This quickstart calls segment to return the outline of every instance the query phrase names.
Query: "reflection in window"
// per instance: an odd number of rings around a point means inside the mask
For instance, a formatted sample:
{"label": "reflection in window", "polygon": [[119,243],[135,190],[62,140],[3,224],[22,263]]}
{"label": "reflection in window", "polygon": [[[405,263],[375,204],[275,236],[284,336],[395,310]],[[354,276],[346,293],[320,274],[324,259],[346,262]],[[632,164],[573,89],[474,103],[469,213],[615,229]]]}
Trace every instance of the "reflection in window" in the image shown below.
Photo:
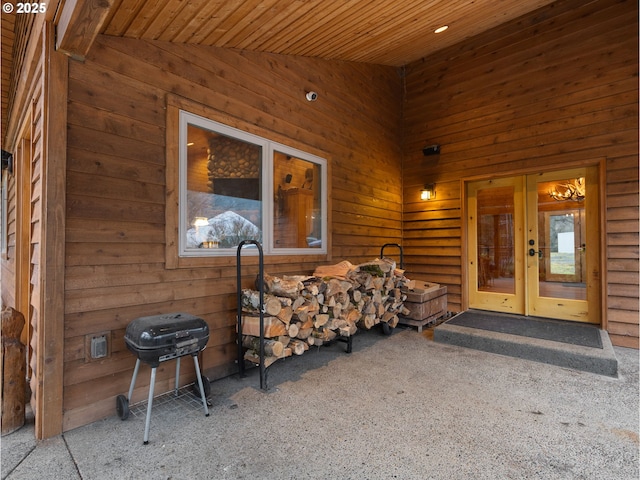
{"label": "reflection in window", "polygon": [[575,241],[574,226],[575,222],[573,213],[565,213],[567,214],[549,215],[550,237],[550,268],[551,274],[562,275],[576,275],[575,260]]}
{"label": "reflection in window", "polygon": [[264,253],[293,254],[311,254],[326,253],[326,232],[327,176],[325,160],[315,156],[186,112],[180,111],[180,188],[179,251],[181,256],[211,256],[235,254],[238,244],[244,240],[254,240],[262,243]]}
{"label": "reflection in window", "polygon": [[321,184],[320,165],[275,151],[274,156],[274,190],[275,194],[274,211],[274,248],[319,248],[322,244],[321,201]]}
{"label": "reflection in window", "polygon": [[262,210],[260,190],[261,180],[261,147],[250,143],[223,135],[189,124],[187,128],[187,197],[186,214],[184,218],[186,234],[185,249],[208,248],[233,248],[244,240],[262,240]]}
{"label": "reflection in window", "polygon": [[514,260],[515,247],[514,226],[514,200],[513,186],[479,190],[477,195],[478,201],[478,240],[478,290],[505,293],[515,293]]}

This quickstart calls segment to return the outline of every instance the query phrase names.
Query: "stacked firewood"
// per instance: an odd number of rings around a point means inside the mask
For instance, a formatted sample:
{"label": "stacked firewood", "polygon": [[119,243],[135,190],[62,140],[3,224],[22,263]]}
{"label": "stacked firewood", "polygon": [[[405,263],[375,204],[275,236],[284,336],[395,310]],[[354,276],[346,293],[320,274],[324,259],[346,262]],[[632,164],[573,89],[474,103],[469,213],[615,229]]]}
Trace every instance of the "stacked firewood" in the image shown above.
{"label": "stacked firewood", "polygon": [[[358,328],[369,329],[384,321],[391,329],[397,325],[399,314],[407,315],[408,311],[402,302],[407,298],[401,289],[412,288],[413,282],[404,277],[404,271],[397,268],[394,260],[383,258],[355,266],[346,260],[336,265],[318,267],[312,276],[288,276],[278,277],[264,274],[263,318],[265,365],[269,365],[278,359],[292,355],[301,355],[312,346],[319,346],[340,337],[348,337],[356,333]],[[243,331],[242,344],[247,348],[244,359],[259,363],[260,341],[260,327],[259,323],[260,297],[258,290],[246,289],[242,291]]]}

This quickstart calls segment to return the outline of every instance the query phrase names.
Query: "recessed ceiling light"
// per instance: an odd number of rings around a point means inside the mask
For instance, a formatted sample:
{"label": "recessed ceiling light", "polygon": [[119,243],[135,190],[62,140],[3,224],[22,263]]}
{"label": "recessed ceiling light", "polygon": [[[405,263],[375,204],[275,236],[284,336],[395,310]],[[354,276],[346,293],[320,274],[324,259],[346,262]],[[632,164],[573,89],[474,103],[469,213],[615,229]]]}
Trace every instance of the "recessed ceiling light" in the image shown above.
{"label": "recessed ceiling light", "polygon": [[441,33],[448,29],[449,28],[448,25],[443,25],[435,30],[434,33]]}

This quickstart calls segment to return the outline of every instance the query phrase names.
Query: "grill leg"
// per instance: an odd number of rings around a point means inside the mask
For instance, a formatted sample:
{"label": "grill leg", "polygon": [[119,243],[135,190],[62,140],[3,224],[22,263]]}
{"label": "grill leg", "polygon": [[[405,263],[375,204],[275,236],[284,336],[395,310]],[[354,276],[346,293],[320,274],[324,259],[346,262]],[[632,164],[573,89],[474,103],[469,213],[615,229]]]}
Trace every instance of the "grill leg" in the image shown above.
{"label": "grill leg", "polygon": [[175,382],[175,387],[174,392],[175,390],[175,395],[178,396],[179,382],[180,363],[181,357],[177,357],[176,367]]}
{"label": "grill leg", "polygon": [[135,384],[141,361],[139,358],[136,361],[136,362],[131,382],[127,400],[130,402],[132,397]]}
{"label": "grill leg", "polygon": [[200,392],[203,405],[205,412],[205,416],[209,417],[209,412],[206,400],[204,386],[203,387],[202,377],[200,372],[199,363],[197,355],[194,355],[193,358]]}
{"label": "grill leg", "polygon": [[149,388],[148,404],[145,424],[144,439],[143,441],[144,445],[148,445],[149,432],[151,415],[152,405],[154,395],[154,391],[156,375],[156,367],[153,367],[151,371],[151,376]]}

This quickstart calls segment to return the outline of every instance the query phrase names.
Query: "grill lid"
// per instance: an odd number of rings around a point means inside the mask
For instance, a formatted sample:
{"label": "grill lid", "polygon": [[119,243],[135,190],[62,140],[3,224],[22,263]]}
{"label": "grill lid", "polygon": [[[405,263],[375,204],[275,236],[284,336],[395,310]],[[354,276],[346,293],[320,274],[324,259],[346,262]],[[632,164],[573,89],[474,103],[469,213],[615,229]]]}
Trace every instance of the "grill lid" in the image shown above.
{"label": "grill lid", "polygon": [[207,324],[203,319],[184,312],[178,312],[137,318],[128,324],[125,335],[125,341],[128,347],[136,353],[145,350],[163,350],[181,348],[194,344],[198,344],[197,350],[203,349],[209,339],[209,329]]}

